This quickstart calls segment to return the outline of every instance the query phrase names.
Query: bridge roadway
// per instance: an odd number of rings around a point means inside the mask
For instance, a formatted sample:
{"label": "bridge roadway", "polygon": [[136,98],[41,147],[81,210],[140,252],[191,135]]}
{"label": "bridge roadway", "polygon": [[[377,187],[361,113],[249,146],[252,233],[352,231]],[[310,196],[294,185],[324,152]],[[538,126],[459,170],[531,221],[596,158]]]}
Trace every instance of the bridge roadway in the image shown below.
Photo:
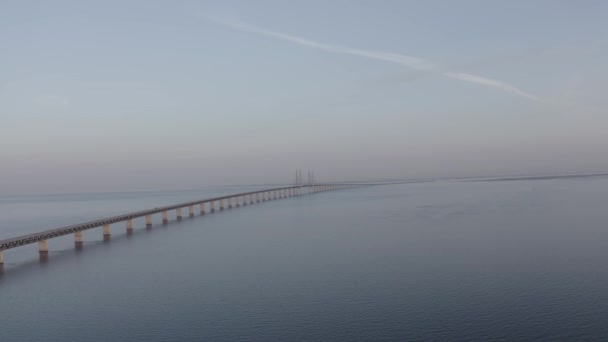
{"label": "bridge roadway", "polygon": [[2,251],[21,246],[39,242],[39,253],[48,253],[48,245],[46,240],[70,234],[75,234],[75,242],[77,246],[82,244],[82,234],[78,232],[104,226],[104,237],[110,237],[109,225],[127,220],[127,230],[132,230],[132,220],[139,217],[146,217],[146,225],[151,226],[151,215],[163,212],[163,223],[167,222],[166,211],[177,210],[178,219],[182,218],[180,209],[190,207],[190,216],[193,216],[193,208],[196,204],[201,206],[201,216],[205,213],[205,204],[210,203],[210,212],[215,212],[215,202],[220,202],[220,210],[224,210],[223,201],[228,199],[228,206],[232,208],[232,198],[236,199],[236,205],[240,206],[240,198],[243,198],[243,205],[247,205],[246,196],[249,196],[250,204],[262,202],[268,200],[291,197],[304,194],[303,188],[312,193],[364,186],[373,184],[356,184],[337,183],[331,184],[299,185],[266,189],[216,197],[135,212],[63,227],[47,230],[41,232],[0,240],[0,265],[4,263]]}

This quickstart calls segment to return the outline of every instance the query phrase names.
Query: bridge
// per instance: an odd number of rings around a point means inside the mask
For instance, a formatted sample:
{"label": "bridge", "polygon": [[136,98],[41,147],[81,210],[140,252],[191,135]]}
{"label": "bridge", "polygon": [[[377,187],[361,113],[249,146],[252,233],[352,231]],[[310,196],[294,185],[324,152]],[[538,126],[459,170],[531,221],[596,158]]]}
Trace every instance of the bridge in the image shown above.
{"label": "bridge", "polygon": [[199,205],[199,214],[204,215],[208,212],[212,213],[216,211],[216,203],[220,211],[229,208],[244,206],[268,201],[321,192],[374,185],[381,185],[372,183],[365,184],[361,183],[346,183],[316,184],[312,183],[307,185],[298,185],[265,189],[210,198],[140,211],[125,214],[67,226],[2,240],[0,240],[0,267],[4,262],[3,251],[30,244],[38,243],[40,256],[47,257],[49,252],[48,240],[57,237],[73,234],[76,248],[82,248],[83,242],[82,231],[102,227],[102,231],[104,240],[109,240],[111,236],[111,225],[121,222],[126,222],[127,235],[133,233],[133,219],[140,217],[145,217],[146,226],[151,227],[153,223],[153,215],[161,213],[163,224],[168,224],[168,211],[176,210],[176,220],[182,220],[183,209],[187,208],[190,217],[195,217],[195,207]]}

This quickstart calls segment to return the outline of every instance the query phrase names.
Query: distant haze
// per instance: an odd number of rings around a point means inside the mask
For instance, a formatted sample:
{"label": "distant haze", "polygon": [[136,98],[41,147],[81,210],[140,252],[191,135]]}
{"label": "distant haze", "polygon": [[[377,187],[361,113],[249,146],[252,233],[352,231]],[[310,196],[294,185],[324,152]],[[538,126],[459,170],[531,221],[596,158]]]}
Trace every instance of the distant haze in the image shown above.
{"label": "distant haze", "polygon": [[318,181],[583,173],[608,171],[608,96],[604,95],[608,76],[608,2],[602,1],[343,1],[113,1],[91,2],[64,1],[42,2],[8,0],[0,5],[0,195],[11,194],[181,189],[230,184],[284,183],[293,181],[295,169],[315,169]]}

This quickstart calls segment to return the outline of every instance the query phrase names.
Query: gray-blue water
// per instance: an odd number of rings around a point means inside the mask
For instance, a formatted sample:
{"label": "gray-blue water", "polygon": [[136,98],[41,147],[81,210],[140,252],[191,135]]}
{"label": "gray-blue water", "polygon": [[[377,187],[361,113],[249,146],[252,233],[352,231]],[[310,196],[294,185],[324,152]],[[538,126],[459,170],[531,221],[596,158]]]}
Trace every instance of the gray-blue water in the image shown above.
{"label": "gray-blue water", "polygon": [[[112,240],[104,244],[100,228],[86,232],[83,251],[74,251],[72,237],[51,240],[49,262],[39,263],[35,245],[6,251],[4,272],[0,278],[0,341],[477,341],[608,340],[608,177],[585,178],[482,182],[449,181],[373,187],[322,193],[239,208],[147,229],[138,220],[136,233],[128,237],[122,224],[114,226]],[[241,190],[236,188],[189,192],[71,195],[35,197],[0,197],[0,239],[100,217]]]}

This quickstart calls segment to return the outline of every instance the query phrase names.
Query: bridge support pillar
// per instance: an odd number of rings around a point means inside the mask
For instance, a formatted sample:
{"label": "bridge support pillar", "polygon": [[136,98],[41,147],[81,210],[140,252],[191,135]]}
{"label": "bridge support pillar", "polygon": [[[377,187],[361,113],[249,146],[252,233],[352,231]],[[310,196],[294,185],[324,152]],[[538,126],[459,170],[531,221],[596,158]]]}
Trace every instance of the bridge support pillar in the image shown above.
{"label": "bridge support pillar", "polygon": [[236,199],[236,207],[240,207],[240,204],[241,196],[237,196]]}
{"label": "bridge support pillar", "polygon": [[4,263],[3,251],[0,250],[0,265],[3,265]]}
{"label": "bridge support pillar", "polygon": [[127,233],[132,233],[133,229],[133,221],[134,220],[130,219],[126,221],[126,227]]}
{"label": "bridge support pillar", "polygon": [[194,207],[192,204],[189,208],[189,215],[190,217],[194,217]]}
{"label": "bridge support pillar", "polygon": [[176,211],[176,216],[177,220],[181,220],[182,218],[182,208],[177,208]]}
{"label": "bridge support pillar", "polygon": [[83,243],[83,236],[82,231],[78,231],[74,233],[74,237],[75,245],[77,248],[82,247]]}
{"label": "bridge support pillar", "polygon": [[109,224],[104,224],[103,227],[103,234],[104,240],[105,240],[109,239],[111,235],[111,231],[110,226]]}
{"label": "bridge support pillar", "polygon": [[227,200],[228,204],[228,208],[231,209],[232,207],[232,199],[230,196]]}
{"label": "bridge support pillar", "polygon": [[205,205],[206,204],[202,203],[200,205],[200,215],[205,215]]}
{"label": "bridge support pillar", "polygon": [[215,212],[215,201],[211,201],[210,204],[210,211],[211,213]]}
{"label": "bridge support pillar", "polygon": [[48,254],[48,240],[41,240],[43,241],[39,241],[39,253],[42,254]]}
{"label": "bridge support pillar", "polygon": [[219,202],[220,207],[220,211],[224,210],[224,204],[223,199],[220,199]]}
{"label": "bridge support pillar", "polygon": [[260,201],[260,193],[256,193],[255,196],[256,194],[256,203],[259,203]]}
{"label": "bridge support pillar", "polygon": [[168,213],[166,210],[162,212],[162,222],[165,224],[169,223],[168,222]]}
{"label": "bridge support pillar", "polygon": [[147,215],[146,216],[146,227],[151,227],[152,225],[152,216],[153,215],[149,214]]}

